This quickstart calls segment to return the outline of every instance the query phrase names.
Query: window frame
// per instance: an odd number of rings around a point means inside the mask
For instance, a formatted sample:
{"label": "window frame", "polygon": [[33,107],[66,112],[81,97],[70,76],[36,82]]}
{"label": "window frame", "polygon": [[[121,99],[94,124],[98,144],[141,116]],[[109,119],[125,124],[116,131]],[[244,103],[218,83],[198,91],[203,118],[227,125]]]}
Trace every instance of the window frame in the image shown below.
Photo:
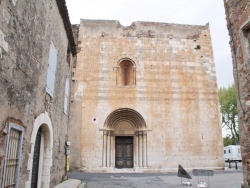
{"label": "window frame", "polygon": [[9,123],[8,133],[6,145],[5,152],[4,160],[3,173],[2,184],[2,188],[5,188],[5,185],[7,165],[8,154],[10,141],[10,134],[12,129],[13,129],[19,132],[20,135],[17,148],[17,157],[18,163],[16,167],[15,174],[15,178],[14,176],[15,182],[15,188],[18,188],[19,175],[21,162],[21,156],[23,140],[24,131],[23,127],[20,126],[13,123]]}
{"label": "window frame", "polygon": [[246,21],[241,28],[241,34],[240,41],[242,45],[243,57],[243,62],[245,63],[249,70],[250,72],[250,65],[248,61],[250,58],[250,19],[246,20]]}
{"label": "window frame", "polygon": [[136,68],[134,62],[129,59],[121,59],[118,64],[117,69],[118,67],[117,72],[118,70],[116,77],[117,75],[117,86],[127,87],[136,86]]}

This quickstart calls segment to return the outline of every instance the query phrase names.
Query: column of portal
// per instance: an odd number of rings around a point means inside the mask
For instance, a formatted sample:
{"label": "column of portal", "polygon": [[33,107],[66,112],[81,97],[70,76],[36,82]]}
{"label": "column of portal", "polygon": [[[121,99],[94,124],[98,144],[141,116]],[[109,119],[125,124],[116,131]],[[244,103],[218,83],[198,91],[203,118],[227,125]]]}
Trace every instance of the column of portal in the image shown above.
{"label": "column of portal", "polygon": [[140,135],[138,130],[137,144],[138,142],[138,161],[137,162],[139,168],[140,166],[140,144],[139,140],[141,139],[139,139]]}
{"label": "column of portal", "polygon": [[148,153],[147,140],[147,131],[145,137],[146,135],[146,167],[148,167]]}
{"label": "column of portal", "polygon": [[139,135],[139,146],[140,144],[139,151],[139,167],[142,167],[143,165],[142,157],[143,155],[142,156],[143,152],[143,146],[142,137],[142,133],[140,130]]}
{"label": "column of portal", "polygon": [[110,131],[107,131],[107,139],[106,137],[107,141],[106,144],[107,142],[107,147],[106,145],[107,149],[106,158],[106,163],[107,163],[106,167],[109,167],[110,165],[110,150],[111,152],[110,143]]}
{"label": "column of portal", "polygon": [[134,167],[138,167],[138,133],[136,130],[134,138],[135,141],[134,146],[134,152],[135,150],[134,155]]}
{"label": "column of portal", "polygon": [[115,165],[115,140],[114,133],[115,132],[111,131],[110,136],[110,146],[111,150],[110,155],[110,163],[111,167],[114,167]]}
{"label": "column of portal", "polygon": [[106,143],[107,139],[105,138],[107,138],[106,133],[106,131],[103,131],[103,151],[102,166],[105,167],[106,167],[106,155],[107,151],[106,150],[107,148],[106,145],[107,147]]}
{"label": "column of portal", "polygon": [[143,144],[142,153],[142,157],[143,165],[142,163],[143,167],[146,167],[146,135],[147,137],[146,132],[142,131],[142,146]]}

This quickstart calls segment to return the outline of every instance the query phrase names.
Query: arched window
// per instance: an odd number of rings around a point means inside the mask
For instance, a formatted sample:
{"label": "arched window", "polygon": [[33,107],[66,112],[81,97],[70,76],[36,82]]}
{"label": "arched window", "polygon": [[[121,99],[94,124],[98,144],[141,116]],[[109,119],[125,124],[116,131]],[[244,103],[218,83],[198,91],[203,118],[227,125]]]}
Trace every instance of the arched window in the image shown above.
{"label": "arched window", "polygon": [[129,60],[124,60],[120,62],[119,67],[118,81],[118,85],[123,86],[128,86],[135,85],[135,71],[133,63]]}

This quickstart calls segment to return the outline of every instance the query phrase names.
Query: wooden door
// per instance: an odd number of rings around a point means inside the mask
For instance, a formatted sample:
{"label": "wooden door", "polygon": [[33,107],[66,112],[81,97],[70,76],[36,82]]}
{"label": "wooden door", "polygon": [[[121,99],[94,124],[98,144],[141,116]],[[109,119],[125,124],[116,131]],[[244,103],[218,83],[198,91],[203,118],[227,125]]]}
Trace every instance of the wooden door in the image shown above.
{"label": "wooden door", "polygon": [[37,134],[34,148],[33,163],[32,169],[32,173],[31,188],[37,188],[38,177],[39,169],[39,162],[40,150],[41,138],[42,132],[42,128],[40,127]]}
{"label": "wooden door", "polygon": [[133,137],[125,136],[117,136],[119,137],[115,137],[115,167],[118,168],[133,168]]}

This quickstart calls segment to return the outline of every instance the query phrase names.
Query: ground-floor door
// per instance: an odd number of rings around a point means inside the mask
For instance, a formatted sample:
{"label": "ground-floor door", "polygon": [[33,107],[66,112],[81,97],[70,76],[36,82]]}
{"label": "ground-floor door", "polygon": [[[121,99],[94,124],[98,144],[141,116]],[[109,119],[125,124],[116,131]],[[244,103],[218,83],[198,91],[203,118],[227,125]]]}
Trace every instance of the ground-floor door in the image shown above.
{"label": "ground-floor door", "polygon": [[34,148],[34,153],[33,160],[32,173],[31,188],[37,188],[38,179],[39,167],[39,162],[40,150],[41,138],[42,132],[42,128],[40,127],[37,134]]}
{"label": "ground-floor door", "polygon": [[116,136],[115,139],[115,167],[118,168],[133,168],[133,137],[131,136]]}

